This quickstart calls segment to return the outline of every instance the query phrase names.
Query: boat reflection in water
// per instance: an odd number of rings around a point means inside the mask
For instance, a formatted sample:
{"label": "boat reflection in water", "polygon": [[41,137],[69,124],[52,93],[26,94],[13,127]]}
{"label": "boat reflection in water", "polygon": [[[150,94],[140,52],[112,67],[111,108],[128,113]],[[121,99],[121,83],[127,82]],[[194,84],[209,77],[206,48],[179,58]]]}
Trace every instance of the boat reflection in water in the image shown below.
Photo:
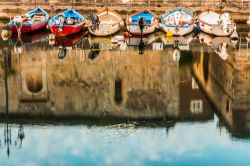
{"label": "boat reflection in water", "polygon": [[58,47],[58,58],[60,59],[64,59],[66,56],[68,52],[68,51],[72,50],[73,47],[75,47],[79,49],[87,49],[89,47],[88,40],[86,37],[86,36],[87,35],[82,32],[68,36],[62,37],[55,37],[55,39],[50,40],[50,45],[53,45],[54,47]]}
{"label": "boat reflection in water", "polygon": [[27,34],[23,34],[19,37],[18,38],[18,34],[13,33],[10,38],[8,43],[10,44],[8,45],[14,45],[14,50],[16,53],[20,53],[22,52],[24,48],[23,47],[27,45],[33,45],[39,43],[44,42],[48,39],[49,33],[49,31],[48,31],[44,29],[41,30]]}

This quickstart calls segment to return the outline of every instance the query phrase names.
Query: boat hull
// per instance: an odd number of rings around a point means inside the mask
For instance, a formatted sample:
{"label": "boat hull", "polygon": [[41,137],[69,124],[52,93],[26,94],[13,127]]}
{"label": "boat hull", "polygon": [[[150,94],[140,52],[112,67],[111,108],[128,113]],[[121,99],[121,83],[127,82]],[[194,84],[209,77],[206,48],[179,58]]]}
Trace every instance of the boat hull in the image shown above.
{"label": "boat hull", "polygon": [[97,14],[98,18],[99,16],[99,21],[100,21],[98,29],[97,29],[94,31],[92,31],[91,27],[88,27],[89,31],[92,35],[99,36],[108,36],[117,33],[124,25],[124,23],[120,15],[117,13],[111,10],[105,10]]}
{"label": "boat hull", "polygon": [[169,26],[162,24],[162,27],[163,31],[167,33],[169,31],[173,32],[172,33],[172,35],[177,36],[181,36],[191,33],[193,31],[194,27],[193,25],[187,26],[181,26],[180,25],[179,30],[175,30],[177,29],[173,26]]}
{"label": "boat hull", "polygon": [[68,26],[64,26],[62,31],[59,31],[59,27],[58,25],[54,25],[50,27],[51,32],[56,35],[59,36],[66,36],[80,32],[84,27],[84,24],[83,24],[76,26],[77,27],[66,25]]}
{"label": "boat hull", "polygon": [[[45,21],[40,23],[34,24],[26,24],[26,25],[24,24],[21,29],[21,33],[26,33],[39,30],[43,28],[45,28],[48,23],[48,20]],[[18,33],[17,29],[15,25],[9,25],[10,32],[11,31],[14,33]]]}
{"label": "boat hull", "polygon": [[[141,35],[141,31],[139,25],[137,24],[130,24],[132,25],[127,25],[127,30],[133,35]],[[151,26],[147,25],[146,25],[142,32],[142,35],[147,35],[152,33],[156,31],[157,24]]]}
{"label": "boat hull", "polygon": [[93,35],[98,36],[108,36],[116,33],[121,29],[121,25],[120,24],[112,25],[104,24],[100,24],[99,27],[99,29],[97,29],[94,31],[91,30],[91,28],[88,28],[90,33]]}
{"label": "boat hull", "polygon": [[217,25],[212,25],[202,24],[201,23],[200,28],[202,31],[207,33],[210,34],[218,36],[228,36],[232,34],[235,28],[235,25],[232,24],[228,25],[228,29],[226,30],[223,29],[223,26]]}
{"label": "boat hull", "polygon": [[[207,33],[210,34],[218,36],[228,36],[232,34],[236,28],[236,24],[232,21],[227,18],[229,15],[228,16],[223,14],[222,16],[221,14],[211,10],[209,10],[201,13],[198,17],[198,18],[200,22],[200,28],[202,31]],[[228,20],[226,20],[224,27],[223,29],[223,21],[221,17],[225,18],[224,19],[224,21],[226,17]],[[220,22],[221,22],[221,24],[217,23]]]}

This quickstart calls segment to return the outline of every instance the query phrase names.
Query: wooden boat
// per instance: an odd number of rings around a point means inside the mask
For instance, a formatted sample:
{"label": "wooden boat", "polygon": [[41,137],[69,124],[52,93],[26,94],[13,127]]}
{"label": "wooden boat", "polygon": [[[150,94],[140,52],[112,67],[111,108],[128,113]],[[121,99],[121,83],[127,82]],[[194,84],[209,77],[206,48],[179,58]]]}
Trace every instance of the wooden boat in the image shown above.
{"label": "wooden boat", "polygon": [[99,22],[98,27],[94,27],[95,24],[90,20],[90,24],[91,24],[88,28],[90,33],[96,36],[106,36],[111,35],[116,33],[120,30],[123,25],[124,27],[124,23],[122,19],[119,14],[111,10],[107,9],[105,10],[100,12],[96,14],[97,18]]}
{"label": "wooden boat", "polygon": [[211,10],[207,10],[198,15],[198,18],[200,22],[200,29],[205,32],[213,35],[220,36],[227,36],[233,33],[236,28],[236,24],[231,20],[229,14],[227,13],[222,14],[222,15],[216,12]]}
{"label": "wooden boat", "polygon": [[68,9],[70,10],[65,10],[64,12],[59,14],[52,18],[49,22],[49,26],[51,31],[58,36],[65,36],[73,34],[78,32],[82,30],[84,27],[86,21],[84,17],[74,10],[72,9]]}
{"label": "wooden boat", "polygon": [[30,11],[21,16],[16,16],[12,19],[8,25],[9,28],[12,32],[17,33],[19,28],[21,33],[25,33],[41,29],[45,27],[46,27],[47,24],[49,20],[49,15],[44,9],[40,8],[36,8],[36,9]]}
{"label": "wooden boat", "polygon": [[190,13],[185,10],[181,8],[179,8],[165,14],[161,17],[161,26],[165,33],[166,32],[171,31],[172,35],[185,35],[193,31],[194,28],[193,23],[193,17]]}
{"label": "wooden boat", "polygon": [[129,16],[126,21],[127,27],[127,29],[131,34],[136,35],[144,35],[149,34],[155,31],[158,25],[159,21],[157,15],[152,12],[148,10],[145,10],[141,11]]}

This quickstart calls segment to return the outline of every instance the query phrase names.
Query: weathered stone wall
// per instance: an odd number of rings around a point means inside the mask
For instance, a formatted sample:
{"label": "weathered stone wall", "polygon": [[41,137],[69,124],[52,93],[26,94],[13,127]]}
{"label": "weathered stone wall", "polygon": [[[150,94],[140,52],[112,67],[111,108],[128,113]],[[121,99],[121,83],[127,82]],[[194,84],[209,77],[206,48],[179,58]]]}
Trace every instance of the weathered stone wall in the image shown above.
{"label": "weathered stone wall", "polygon": [[[234,13],[250,13],[250,3],[246,3],[242,6],[241,0],[236,0],[228,2],[222,2],[222,0],[188,0],[190,1],[184,0],[152,0],[148,1],[142,0],[131,0],[127,3],[123,4],[121,0],[110,0],[106,2],[105,0],[73,0],[69,1],[65,0],[60,1],[56,0],[47,0],[49,1],[41,0],[43,1],[33,0],[29,1],[25,0],[21,1],[11,0],[12,1],[0,0],[0,17],[6,17],[13,16],[18,13],[22,13],[35,7],[40,6],[44,8],[50,12],[55,12],[73,7],[83,13],[83,14],[88,12],[91,10],[102,10],[108,3],[108,7],[119,12],[125,17],[132,12],[148,7],[148,8],[157,12],[157,14],[161,14],[165,12],[171,11],[177,7],[182,7],[186,9],[190,12],[194,14],[203,10],[210,8],[219,11],[228,11]],[[247,19],[247,16],[243,15],[237,15],[241,18]]]}

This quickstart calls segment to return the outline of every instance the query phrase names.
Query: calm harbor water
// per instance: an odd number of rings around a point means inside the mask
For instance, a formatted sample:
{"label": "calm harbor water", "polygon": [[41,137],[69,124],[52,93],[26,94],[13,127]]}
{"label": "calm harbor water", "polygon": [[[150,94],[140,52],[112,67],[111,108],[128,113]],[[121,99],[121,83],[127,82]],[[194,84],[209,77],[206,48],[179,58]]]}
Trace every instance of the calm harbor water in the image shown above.
{"label": "calm harbor water", "polygon": [[161,31],[144,38],[129,38],[124,42],[112,43],[111,38],[97,38],[86,35],[80,34],[66,38],[58,38],[54,41],[48,40],[49,34],[46,30],[29,35],[22,35],[21,40],[15,36],[0,41],[2,51],[0,59],[1,68],[0,73],[0,165],[8,166],[17,165],[31,166],[58,165],[62,166],[81,165],[207,165],[236,165],[247,166],[250,162],[249,156],[250,148],[250,68],[250,52],[247,35],[249,30],[239,30],[240,37],[238,41],[225,37],[216,37],[201,33],[199,39],[193,38],[192,34],[182,37],[175,37],[167,38]]}

